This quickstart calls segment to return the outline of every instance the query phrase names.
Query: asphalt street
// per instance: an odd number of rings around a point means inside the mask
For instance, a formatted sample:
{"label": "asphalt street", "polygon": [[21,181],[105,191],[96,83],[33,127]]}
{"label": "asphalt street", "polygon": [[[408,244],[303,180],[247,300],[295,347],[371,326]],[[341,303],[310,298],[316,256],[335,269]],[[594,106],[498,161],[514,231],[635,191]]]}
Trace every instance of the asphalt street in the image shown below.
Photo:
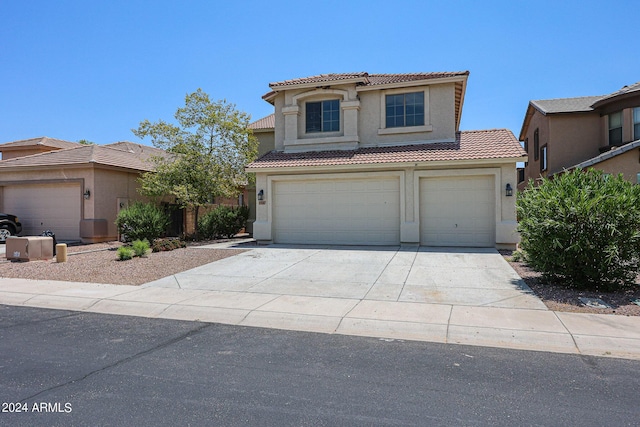
{"label": "asphalt street", "polygon": [[406,341],[308,333],[204,323],[84,313],[24,307],[0,306],[0,425],[23,426],[54,425],[194,425],[220,426],[497,425],[559,425],[570,426],[637,425],[640,409],[640,362],[631,360]]}

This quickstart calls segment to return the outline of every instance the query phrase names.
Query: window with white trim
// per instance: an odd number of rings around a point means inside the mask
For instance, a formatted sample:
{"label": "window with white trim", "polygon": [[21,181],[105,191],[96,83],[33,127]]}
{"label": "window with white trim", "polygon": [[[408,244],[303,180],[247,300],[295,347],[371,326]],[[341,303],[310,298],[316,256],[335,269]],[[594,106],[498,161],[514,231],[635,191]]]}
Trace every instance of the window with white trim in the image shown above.
{"label": "window with white trim", "polygon": [[640,140],[640,107],[637,107],[633,109],[634,130],[634,140]]}
{"label": "window with white trim", "polygon": [[547,145],[545,145],[540,148],[540,168],[541,172],[546,171],[548,167],[547,162],[547,153],[548,155]]}

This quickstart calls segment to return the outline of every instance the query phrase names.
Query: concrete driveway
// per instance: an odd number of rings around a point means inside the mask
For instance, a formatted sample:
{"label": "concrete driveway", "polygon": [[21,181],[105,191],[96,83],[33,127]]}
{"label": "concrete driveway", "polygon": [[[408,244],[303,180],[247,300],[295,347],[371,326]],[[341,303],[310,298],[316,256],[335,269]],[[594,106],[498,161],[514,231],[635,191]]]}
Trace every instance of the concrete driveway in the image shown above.
{"label": "concrete driveway", "polygon": [[532,292],[495,249],[475,248],[432,248],[308,246],[271,245],[253,250],[144,285],[155,287],[221,291],[346,299],[496,307],[546,310],[545,306]]}
{"label": "concrete driveway", "polygon": [[265,247],[255,247],[244,253],[140,286],[113,285],[39,280],[0,278],[0,304],[16,305],[135,316],[185,320],[325,333],[511,348],[640,359],[640,317],[552,312],[535,296],[497,251],[490,249],[370,247],[323,247],[270,245]]}

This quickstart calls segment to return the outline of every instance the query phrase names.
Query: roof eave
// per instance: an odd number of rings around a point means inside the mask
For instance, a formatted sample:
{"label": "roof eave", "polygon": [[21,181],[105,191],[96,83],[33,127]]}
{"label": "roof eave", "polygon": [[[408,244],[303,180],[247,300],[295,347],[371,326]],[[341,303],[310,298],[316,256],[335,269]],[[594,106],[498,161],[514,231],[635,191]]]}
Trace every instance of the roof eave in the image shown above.
{"label": "roof eave", "polygon": [[327,86],[332,86],[348,84],[366,83],[368,80],[366,76],[360,76],[358,77],[321,81],[299,83],[287,84],[274,84],[272,83],[268,85],[273,91],[293,89],[312,88]]}
{"label": "roof eave", "polygon": [[355,90],[359,92],[364,91],[381,90],[429,85],[448,83],[460,82],[460,81],[464,82],[464,88],[466,88],[466,82],[468,78],[468,74],[464,74],[457,76],[434,78],[424,78],[424,79],[390,83],[386,84],[359,86]]}
{"label": "roof eave", "polygon": [[479,159],[459,160],[412,161],[400,162],[376,163],[348,164],[308,166],[268,167],[259,167],[253,168],[248,166],[244,169],[250,173],[293,173],[298,172],[309,173],[313,171],[357,170],[381,170],[423,167],[460,166],[467,167],[471,165],[506,164],[521,162],[529,160],[527,156],[519,156],[515,157],[510,157]]}

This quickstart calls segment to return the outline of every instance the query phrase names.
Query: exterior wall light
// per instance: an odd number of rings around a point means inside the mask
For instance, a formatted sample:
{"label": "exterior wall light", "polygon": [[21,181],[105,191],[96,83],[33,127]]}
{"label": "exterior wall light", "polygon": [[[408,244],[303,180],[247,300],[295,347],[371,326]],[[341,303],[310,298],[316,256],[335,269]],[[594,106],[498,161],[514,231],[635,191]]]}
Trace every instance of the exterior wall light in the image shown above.
{"label": "exterior wall light", "polygon": [[87,200],[90,198],[91,194],[90,190],[88,188],[83,194],[84,199]]}
{"label": "exterior wall light", "polygon": [[506,186],[506,196],[508,197],[513,196],[513,190],[510,183],[507,183]]}
{"label": "exterior wall light", "polygon": [[262,189],[258,192],[257,197],[258,201],[260,201],[264,200],[264,192]]}

